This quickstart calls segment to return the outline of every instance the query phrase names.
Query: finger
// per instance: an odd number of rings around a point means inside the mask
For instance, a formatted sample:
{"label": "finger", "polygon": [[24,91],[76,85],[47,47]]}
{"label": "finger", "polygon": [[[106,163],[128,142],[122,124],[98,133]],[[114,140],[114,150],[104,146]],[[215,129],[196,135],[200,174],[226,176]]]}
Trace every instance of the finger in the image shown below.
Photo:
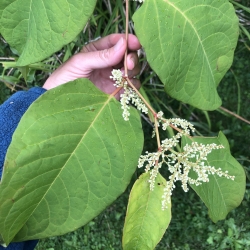
{"label": "finger", "polygon": [[135,78],[131,78],[130,80],[135,87],[139,90],[141,86],[141,84],[140,80],[139,80]]}
{"label": "finger", "polygon": [[[88,44],[82,48],[82,52],[90,52],[95,51],[108,49],[114,46],[118,42],[120,38],[124,38],[125,40],[125,34],[113,34],[109,35],[96,41],[92,42]],[[129,34],[128,37],[128,49],[131,50],[139,50],[141,47],[139,41],[135,35],[131,34]]]}
{"label": "finger", "polygon": [[135,77],[135,76],[139,75],[141,68],[139,65],[137,66],[132,70],[128,70],[128,77],[131,78]]}
{"label": "finger", "polygon": [[93,51],[91,51],[87,53],[79,53],[74,56],[76,61],[77,61],[76,64],[81,67],[87,70],[104,69],[102,68],[112,67],[115,65],[119,64],[123,58],[126,48],[126,44],[125,40],[122,36],[119,41],[112,47],[108,49]]}
{"label": "finger", "polygon": [[[127,60],[128,68],[128,69],[132,69],[127,71],[129,79],[130,78],[132,78],[136,76],[140,73],[141,69],[141,64],[140,66],[138,58],[136,54],[131,54],[130,56],[134,59],[131,59],[131,58]],[[123,73],[123,75],[125,70],[123,66],[121,69],[121,70]]]}
{"label": "finger", "polygon": [[[139,90],[141,86],[141,84],[139,80],[137,79],[131,78],[130,80],[135,87]],[[115,96],[116,99],[119,100],[120,100],[121,93],[122,95],[124,93],[124,89],[121,89]]]}
{"label": "finger", "polygon": [[[132,70],[129,70],[127,71],[129,79],[130,78],[132,78],[138,75],[139,75],[141,69],[139,65],[137,66]],[[121,68],[121,70],[124,76],[125,72],[124,68]]]}
{"label": "finger", "polygon": [[[137,67],[137,65],[139,61],[138,57],[136,52],[130,52],[127,57],[127,62],[128,70],[132,70],[136,65]],[[124,64],[124,57],[123,60],[119,63],[117,65],[113,66],[113,69],[119,69],[123,68]]]}
{"label": "finger", "polygon": [[[132,52],[128,54],[127,60],[127,64],[128,70],[134,70],[132,69],[136,68],[140,70],[140,67],[139,60],[138,56],[136,52]],[[137,74],[140,72],[136,73]]]}
{"label": "finger", "polygon": [[124,57],[121,62],[116,65],[112,66],[113,69],[122,69],[124,65]]}

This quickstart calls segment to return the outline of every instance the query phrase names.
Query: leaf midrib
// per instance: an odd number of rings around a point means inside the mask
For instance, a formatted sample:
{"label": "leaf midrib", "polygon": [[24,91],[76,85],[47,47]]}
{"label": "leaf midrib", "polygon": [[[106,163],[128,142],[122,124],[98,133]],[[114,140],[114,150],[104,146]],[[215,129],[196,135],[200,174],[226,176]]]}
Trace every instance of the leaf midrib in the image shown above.
{"label": "leaf midrib", "polygon": [[215,84],[215,80],[214,77],[213,72],[210,65],[207,54],[206,53],[205,49],[200,38],[200,37],[191,21],[185,14],[184,12],[179,9],[179,8],[169,1],[167,0],[165,0],[166,3],[170,5],[175,9],[186,19],[193,29],[196,35],[201,46],[205,56],[207,63],[209,67],[210,72],[213,80],[214,85]]}
{"label": "leaf midrib", "polygon": [[[102,112],[104,108],[108,105],[110,101],[113,97],[113,95],[109,95],[107,100],[108,101],[104,102],[103,106],[97,114],[95,118],[90,124],[89,128],[86,131],[81,139],[76,146],[74,150],[70,155],[68,159],[64,164],[59,172],[52,183],[49,186],[47,190],[42,197],[40,201],[35,208],[34,208],[32,213],[30,213],[30,216],[25,221],[20,228],[15,234],[14,238],[23,227],[25,224],[36,210],[37,208],[44,199],[45,195],[46,196],[50,189],[53,185],[57,179],[58,177],[59,179],[60,174],[63,170],[67,164],[68,162],[75,153],[75,152],[83,140],[90,129],[94,124],[96,120],[97,120],[99,116]],[[7,220],[8,216],[8,214],[6,217]],[[9,213],[11,211],[10,209]]]}

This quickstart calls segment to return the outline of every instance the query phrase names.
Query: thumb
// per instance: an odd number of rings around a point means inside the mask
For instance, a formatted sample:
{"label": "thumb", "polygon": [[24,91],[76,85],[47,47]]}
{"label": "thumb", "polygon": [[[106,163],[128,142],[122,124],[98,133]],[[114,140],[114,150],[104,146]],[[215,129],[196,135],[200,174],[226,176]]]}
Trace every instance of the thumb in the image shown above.
{"label": "thumb", "polygon": [[124,56],[126,48],[126,44],[125,40],[122,36],[114,47],[110,47],[112,48],[102,50],[84,53],[79,53],[79,57],[80,55],[82,56],[84,61],[83,64],[86,70],[89,70],[100,69],[115,66],[121,62]]}
{"label": "thumb", "polygon": [[103,69],[109,67],[115,66],[121,62],[124,56],[126,48],[125,38],[121,38],[113,47],[107,49],[88,52],[82,52],[77,54],[70,58],[67,62],[62,65],[48,78],[43,87],[46,89],[50,89],[55,87],[66,82],[74,80],[78,78],[84,78],[89,77],[92,71],[96,69]]}

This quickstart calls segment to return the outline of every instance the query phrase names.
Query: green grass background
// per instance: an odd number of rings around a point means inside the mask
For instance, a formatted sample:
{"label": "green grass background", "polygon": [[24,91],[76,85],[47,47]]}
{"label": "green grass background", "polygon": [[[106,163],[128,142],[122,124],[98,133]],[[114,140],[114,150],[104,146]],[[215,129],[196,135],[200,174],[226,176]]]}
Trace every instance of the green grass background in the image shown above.
{"label": "green grass background", "polygon": [[[248,176],[245,197],[241,205],[227,216],[226,220],[215,224],[209,219],[206,208],[195,193],[191,190],[185,194],[178,185],[172,199],[172,220],[162,240],[156,248],[158,250],[171,249],[176,250],[195,249],[250,249],[250,184],[249,180],[250,168],[249,150],[250,146],[250,125],[220,109],[210,112],[202,111],[172,99],[165,93],[159,80],[146,62],[143,51],[141,57],[143,68],[140,78],[144,89],[152,104],[157,110],[161,110],[169,117],[177,116],[188,120],[194,123],[200,134],[207,136],[216,136],[220,130],[227,136],[231,147],[232,154],[244,167]],[[15,68],[10,58],[18,57],[18,53],[7,45],[2,37],[0,41],[0,54],[3,64],[0,68],[0,104],[11,95],[17,91],[27,89],[33,86],[42,86],[49,74],[81,48],[85,43],[97,38],[105,36],[112,33],[123,32],[125,26],[124,7],[122,0],[98,0],[96,10],[82,33],[72,42],[46,60],[29,68]],[[117,250],[121,249],[122,230],[124,221],[129,193],[134,182],[140,173],[139,169],[134,175],[130,185],[127,190],[116,202],[88,224],[71,233],[61,236],[40,240],[35,250],[61,250],[79,249],[92,250],[113,249]],[[241,32],[232,67],[219,85],[218,90],[223,102],[222,106],[250,121],[250,34],[250,1],[237,1],[235,5],[237,13],[246,30]],[[144,118],[143,125],[145,133],[145,145],[144,150],[155,150],[155,144],[148,135],[152,128]],[[130,2],[131,11],[130,17],[139,5],[135,0]],[[130,22],[130,32],[133,32],[133,24]],[[243,7],[238,8],[237,3],[242,4]]]}

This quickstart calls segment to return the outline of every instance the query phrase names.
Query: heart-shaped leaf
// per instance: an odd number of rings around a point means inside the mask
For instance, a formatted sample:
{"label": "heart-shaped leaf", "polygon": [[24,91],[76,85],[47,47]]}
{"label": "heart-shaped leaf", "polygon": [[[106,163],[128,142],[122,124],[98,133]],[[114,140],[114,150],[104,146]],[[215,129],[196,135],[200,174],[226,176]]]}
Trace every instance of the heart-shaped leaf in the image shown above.
{"label": "heart-shaped leaf", "polygon": [[7,244],[11,241],[21,241],[31,239],[37,239],[55,235],[60,235],[73,230],[85,224],[96,216],[115,200],[126,188],[137,166],[137,162],[143,146],[143,137],[139,113],[132,108],[129,122],[123,121],[120,103],[113,97],[105,94],[98,89],[87,79],[79,79],[51,90],[47,92],[34,102],[25,114],[13,136],[12,142],[8,150],[5,163],[2,181],[0,185],[0,233]]}
{"label": "heart-shaped leaf", "polygon": [[150,174],[148,173],[143,173],[135,183],[130,194],[129,202],[127,210],[123,232],[123,250],[150,250],[154,249],[164,234],[170,222],[171,218],[171,204],[168,204],[168,208],[162,211],[162,197],[164,193],[164,188],[166,185],[166,181],[158,172],[155,182],[155,187],[153,191],[150,188],[149,182]]}
{"label": "heart-shaped leaf", "polygon": [[134,14],[133,19],[135,23],[135,30],[138,37],[147,54],[147,59],[150,65],[158,75],[165,86],[166,92],[173,97],[183,102],[188,103],[201,109],[210,110],[218,108],[221,104],[216,88],[222,78],[231,65],[238,37],[238,20],[233,7],[228,0],[208,0],[204,1],[196,0],[152,0],[144,2],[141,8]]}
{"label": "heart-shaped leaf", "polygon": [[0,32],[9,44],[20,53],[20,57],[18,61],[18,66],[24,66],[44,59],[60,49],[64,45],[70,42],[80,33],[93,11],[96,4],[96,0],[58,0],[54,1],[48,0],[37,1],[27,0],[1,0],[0,5]]}
{"label": "heart-shaped leaf", "polygon": [[[212,175],[209,175],[209,182],[203,183],[199,186],[191,185],[191,186],[199,196],[208,208],[210,217],[215,223],[219,220],[223,220],[231,210],[239,206],[243,199],[245,191],[246,183],[246,178],[245,173],[243,168],[230,153],[230,149],[229,145],[225,136],[220,132],[218,137],[216,138],[193,137],[191,141],[188,137],[183,137],[182,142],[182,146],[189,144],[193,141],[204,144],[209,144],[214,143],[218,145],[222,145],[225,147],[222,149],[218,149],[214,150],[207,156],[207,160],[206,165],[215,167],[217,169],[221,168],[222,172],[228,171],[228,175],[235,176],[235,180],[228,179],[224,177],[220,177],[216,174]],[[196,180],[196,173],[190,172],[189,176]]]}

